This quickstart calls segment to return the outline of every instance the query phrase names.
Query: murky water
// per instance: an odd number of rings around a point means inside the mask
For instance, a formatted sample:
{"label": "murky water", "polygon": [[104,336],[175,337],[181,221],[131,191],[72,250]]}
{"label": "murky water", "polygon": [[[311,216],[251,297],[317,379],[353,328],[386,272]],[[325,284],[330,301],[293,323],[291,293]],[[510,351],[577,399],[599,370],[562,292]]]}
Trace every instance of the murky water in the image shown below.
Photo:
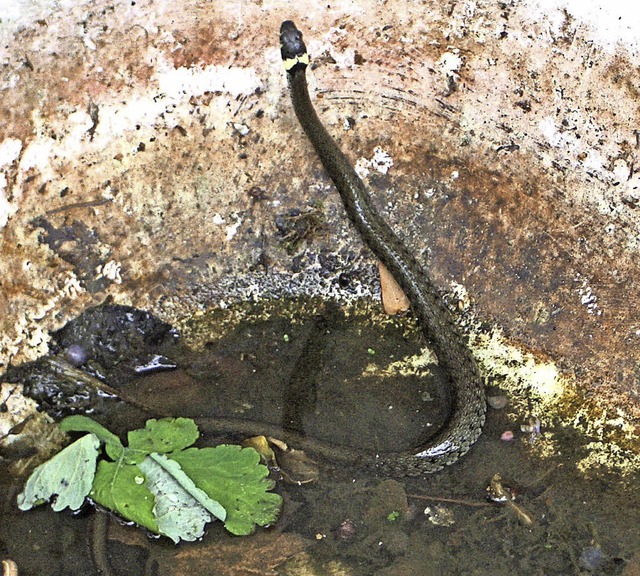
{"label": "murky water", "polygon": [[[133,574],[299,575],[308,574],[399,575],[507,575],[638,574],[640,569],[640,500],[638,478],[593,471],[588,478],[575,470],[587,442],[570,429],[542,430],[541,434],[553,433],[559,450],[541,459],[533,449],[539,440],[520,430],[508,406],[502,410],[490,410],[486,429],[474,449],[458,463],[436,474],[416,479],[382,477],[364,470],[321,460],[319,480],[302,486],[279,481],[277,488],[286,501],[278,524],[247,538],[230,537],[220,525],[211,525],[201,542],[176,546],[166,539],[151,539],[137,529],[88,507],[79,514],[54,513],[46,506],[23,514],[16,508],[15,497],[21,486],[3,465],[0,486],[3,506],[0,527],[0,551],[19,565],[20,575]],[[231,433],[220,436],[207,429],[207,423],[222,417],[265,422],[265,431],[285,436],[288,429],[338,445],[356,446],[364,451],[410,448],[446,418],[448,402],[445,380],[423,351],[423,344],[410,321],[380,317],[364,305],[347,310],[316,302],[283,302],[216,312],[185,322],[181,343],[165,343],[162,351],[179,368],[136,376],[121,369],[117,378],[123,394],[138,407],[115,400],[101,400],[94,416],[118,433],[141,426],[151,415],[189,416],[201,423],[203,445],[240,440],[243,434]],[[488,504],[485,490],[496,473],[517,495],[512,504]],[[500,440],[506,429],[516,432],[513,441]]]}

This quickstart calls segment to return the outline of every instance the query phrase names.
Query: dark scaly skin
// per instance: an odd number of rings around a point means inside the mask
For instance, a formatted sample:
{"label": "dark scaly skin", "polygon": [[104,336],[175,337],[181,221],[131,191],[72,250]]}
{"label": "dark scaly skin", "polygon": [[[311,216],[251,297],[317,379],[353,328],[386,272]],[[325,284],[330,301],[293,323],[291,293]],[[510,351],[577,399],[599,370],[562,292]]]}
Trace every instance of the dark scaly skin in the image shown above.
{"label": "dark scaly skin", "polygon": [[[323,126],[310,102],[305,73],[309,60],[301,33],[290,20],[281,25],[280,37],[282,58],[287,72],[292,102],[298,120],[342,198],[347,214],[360,233],[364,241],[395,278],[409,299],[423,331],[440,364],[447,372],[451,381],[453,401],[449,419],[439,432],[423,444],[408,452],[372,454],[368,460],[360,453],[358,461],[374,465],[384,473],[395,475],[419,475],[435,472],[456,461],[471,448],[480,435],[485,421],[486,405],[483,384],[474,359],[452,316],[432,282],[373,206],[368,191],[349,161]],[[335,447],[330,457],[353,462],[354,452]]]}

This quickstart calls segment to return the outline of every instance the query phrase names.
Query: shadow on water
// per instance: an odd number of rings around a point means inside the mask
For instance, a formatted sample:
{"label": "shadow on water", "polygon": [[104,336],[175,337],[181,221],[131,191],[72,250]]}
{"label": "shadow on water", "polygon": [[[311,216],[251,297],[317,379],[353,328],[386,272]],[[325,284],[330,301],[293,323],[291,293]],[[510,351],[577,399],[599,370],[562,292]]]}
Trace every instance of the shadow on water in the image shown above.
{"label": "shadow on water", "polygon": [[[515,429],[515,415],[506,410],[491,410],[482,438],[462,461],[436,474],[420,478],[383,478],[357,467],[321,460],[319,480],[305,485],[277,482],[285,503],[278,524],[247,538],[230,537],[220,526],[211,525],[201,542],[175,545],[165,539],[151,539],[139,531],[87,506],[79,514],[55,513],[45,506],[23,514],[14,501],[23,480],[15,481],[4,465],[1,472],[2,516],[0,524],[1,556],[17,561],[21,575],[166,574],[350,574],[357,575],[504,574],[561,575],[582,574],[638,574],[640,558],[640,501],[637,478],[623,478],[604,472],[586,478],[575,469],[584,440],[568,430],[553,430],[560,449],[542,460],[532,454],[530,436],[518,433],[512,442],[501,441],[502,432]],[[149,416],[189,416],[201,423],[201,446],[239,440],[255,429],[286,438],[288,432],[368,452],[410,449],[439,427],[448,415],[447,380],[423,352],[423,344],[411,320],[377,316],[363,303],[346,310],[314,301],[288,301],[210,312],[184,322],[182,340],[171,327],[127,310],[123,325],[114,317],[126,310],[111,306],[54,336],[53,351],[74,361],[72,352],[85,353],[81,368],[104,380],[130,402],[88,394],[50,382],[41,362],[9,371],[4,379],[21,383],[57,416],[77,410],[80,396],[94,417],[119,434],[142,425]],[[486,488],[495,473],[518,495],[515,504],[497,505],[486,501]],[[221,435],[206,423],[237,418],[236,428]],[[3,454],[6,464],[19,455]]]}

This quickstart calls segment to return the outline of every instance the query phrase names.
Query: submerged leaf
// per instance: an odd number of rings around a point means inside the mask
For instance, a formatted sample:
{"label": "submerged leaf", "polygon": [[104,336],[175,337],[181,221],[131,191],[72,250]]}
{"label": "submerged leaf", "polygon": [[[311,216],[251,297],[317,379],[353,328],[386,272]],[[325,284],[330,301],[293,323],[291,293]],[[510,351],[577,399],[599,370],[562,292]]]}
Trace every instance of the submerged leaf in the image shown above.
{"label": "submerged leaf", "polygon": [[277,519],[282,500],[281,496],[268,491],[274,487],[274,482],[267,477],[269,473],[267,467],[259,463],[261,456],[252,448],[242,448],[236,445],[222,445],[214,448],[205,448],[201,449],[191,448],[182,452],[172,454],[171,458],[179,463],[183,471],[193,480],[195,484],[223,506],[227,513],[225,528],[235,535],[246,535],[252,533],[257,525],[264,526],[272,523]]}
{"label": "submerged leaf", "polygon": [[[313,546],[313,542],[295,534],[266,531],[257,534],[248,539],[211,539],[196,547],[191,546],[178,549],[174,555],[158,555],[158,574],[191,575],[239,576],[259,575],[264,576],[274,576],[285,573],[277,568],[288,559],[300,554],[307,548]],[[314,569],[287,570],[286,574],[319,574],[319,568]],[[351,574],[345,569],[330,570],[330,574]]]}
{"label": "submerged leaf", "polygon": [[36,468],[29,478],[22,493],[18,497],[18,507],[22,510],[28,510],[57,496],[52,506],[54,511],[60,511],[67,507],[73,510],[79,509],[85,498],[90,492],[96,470],[96,463],[99,451],[100,441],[96,435],[90,434],[84,436],[65,448],[48,461]]}
{"label": "submerged leaf", "polygon": [[158,523],[159,532],[169,537],[177,544],[181,539],[192,542],[204,534],[204,525],[211,520],[211,514],[221,520],[225,519],[226,513],[223,507],[217,502],[208,497],[206,493],[196,487],[192,480],[182,471],[178,463],[163,455],[152,454],[141,463],[140,467],[147,477],[147,485],[155,497],[155,505],[153,511]]}
{"label": "submerged leaf", "polygon": [[318,481],[320,474],[318,464],[302,450],[292,449],[285,442],[269,436],[269,440],[274,448],[283,478],[288,482],[300,485]]}
{"label": "submerged leaf", "polygon": [[153,513],[154,501],[154,496],[147,486],[144,474],[138,465],[126,463],[123,458],[115,462],[100,461],[98,467],[90,496],[97,503],[119,514],[127,520],[132,521],[156,533],[159,531],[158,524]]}

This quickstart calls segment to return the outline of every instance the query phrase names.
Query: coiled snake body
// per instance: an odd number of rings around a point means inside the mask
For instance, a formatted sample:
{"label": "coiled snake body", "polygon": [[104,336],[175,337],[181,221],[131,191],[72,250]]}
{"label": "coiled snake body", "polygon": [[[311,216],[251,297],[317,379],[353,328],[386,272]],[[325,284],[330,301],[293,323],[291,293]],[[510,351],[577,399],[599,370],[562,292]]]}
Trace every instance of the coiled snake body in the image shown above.
{"label": "coiled snake body", "polygon": [[291,21],[284,21],[280,30],[281,53],[287,74],[292,103],[298,120],[341,197],[348,215],[367,245],[392,274],[407,296],[425,335],[440,364],[449,376],[452,388],[452,410],[447,422],[436,435],[411,451],[373,454],[368,458],[351,450],[338,447],[332,449],[330,457],[369,464],[387,474],[412,476],[435,472],[456,461],[470,449],[480,435],[485,421],[486,406],[484,388],[474,359],[452,316],[432,282],[373,206],[368,191],[348,160],[321,123],[309,98],[306,75],[309,58],[301,33]]}

